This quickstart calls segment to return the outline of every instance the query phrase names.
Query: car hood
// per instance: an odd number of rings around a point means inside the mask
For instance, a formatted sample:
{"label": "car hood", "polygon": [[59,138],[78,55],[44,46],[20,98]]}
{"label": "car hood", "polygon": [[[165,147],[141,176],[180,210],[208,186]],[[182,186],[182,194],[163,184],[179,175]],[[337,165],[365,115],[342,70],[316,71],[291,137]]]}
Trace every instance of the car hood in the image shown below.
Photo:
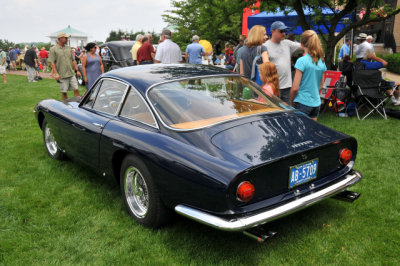
{"label": "car hood", "polygon": [[250,164],[255,165],[278,159],[296,153],[331,143],[349,137],[346,135],[326,127],[297,112],[293,112],[282,116],[277,116],[269,117],[235,126],[222,131],[214,135],[211,140],[216,147]]}

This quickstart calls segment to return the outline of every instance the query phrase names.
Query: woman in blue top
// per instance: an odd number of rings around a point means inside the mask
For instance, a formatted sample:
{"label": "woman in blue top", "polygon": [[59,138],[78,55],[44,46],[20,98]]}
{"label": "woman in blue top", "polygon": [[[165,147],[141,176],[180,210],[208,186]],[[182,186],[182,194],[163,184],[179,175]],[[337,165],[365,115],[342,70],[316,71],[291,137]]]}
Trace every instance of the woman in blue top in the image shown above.
{"label": "woman in blue top", "polygon": [[91,87],[93,85],[100,75],[104,73],[104,69],[102,61],[100,57],[96,52],[96,44],[91,42],[87,44],[85,48],[87,52],[83,57],[82,60],[82,64],[83,78],[86,84],[86,88],[88,91]]}
{"label": "woman in blue top", "polygon": [[305,56],[298,59],[295,65],[296,72],[290,94],[290,99],[292,106],[308,115],[311,118],[316,121],[318,116],[321,103],[319,92],[319,88],[322,88],[323,84],[323,74],[327,69],[323,57],[323,50],[317,34],[312,30],[306,30],[301,36],[300,44],[305,50]]}

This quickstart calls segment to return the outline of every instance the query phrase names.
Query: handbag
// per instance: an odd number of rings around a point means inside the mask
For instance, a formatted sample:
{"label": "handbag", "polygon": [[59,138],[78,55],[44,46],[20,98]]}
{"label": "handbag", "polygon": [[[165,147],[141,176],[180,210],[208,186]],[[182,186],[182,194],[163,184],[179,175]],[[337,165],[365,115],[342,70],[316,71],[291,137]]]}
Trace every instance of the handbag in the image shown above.
{"label": "handbag", "polygon": [[257,84],[261,86],[262,84],[259,71],[258,66],[262,64],[261,49],[261,45],[259,46],[257,46],[257,53],[254,59],[253,59],[251,76],[251,80],[255,81]]}

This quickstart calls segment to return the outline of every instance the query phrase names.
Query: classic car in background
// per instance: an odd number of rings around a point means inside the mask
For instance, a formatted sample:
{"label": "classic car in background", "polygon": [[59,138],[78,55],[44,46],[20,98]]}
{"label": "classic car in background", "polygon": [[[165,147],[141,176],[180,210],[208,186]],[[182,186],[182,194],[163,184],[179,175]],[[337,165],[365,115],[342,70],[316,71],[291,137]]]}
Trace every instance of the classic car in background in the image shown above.
{"label": "classic car in background", "polygon": [[133,66],[134,60],[133,62],[131,51],[132,46],[135,44],[135,41],[110,41],[112,42],[107,42],[101,45],[100,46],[100,53],[104,66],[104,71],[107,72],[111,70],[131,66]]}
{"label": "classic car in background", "polygon": [[354,138],[319,124],[298,111],[287,106],[275,97],[261,92],[256,84],[237,74],[215,67],[199,65],[169,65],[155,64],[123,68],[105,73],[81,100],[77,98],[66,101],[42,100],[35,108],[36,117],[43,134],[44,143],[48,153],[52,158],[60,160],[67,157],[85,164],[105,175],[114,175],[120,184],[122,196],[128,211],[140,224],[153,228],[161,226],[169,220],[172,211],[218,229],[230,231],[241,231],[260,240],[270,236],[260,231],[260,225],[284,216],[327,198],[335,197],[353,202],[360,194],[345,190],[361,180],[361,174],[352,169],[357,154],[357,143]]}

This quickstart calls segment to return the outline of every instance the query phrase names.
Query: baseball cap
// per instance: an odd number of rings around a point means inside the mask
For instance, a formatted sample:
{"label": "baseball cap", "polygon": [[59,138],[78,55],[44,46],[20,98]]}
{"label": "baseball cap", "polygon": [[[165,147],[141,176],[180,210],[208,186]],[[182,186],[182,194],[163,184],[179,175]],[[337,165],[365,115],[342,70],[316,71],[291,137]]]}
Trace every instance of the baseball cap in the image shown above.
{"label": "baseball cap", "polygon": [[278,29],[280,30],[284,30],[288,28],[282,21],[276,21],[271,24],[271,28],[269,29],[274,30]]}
{"label": "baseball cap", "polygon": [[57,35],[57,39],[64,37],[68,38],[69,37],[72,35],[68,34],[67,34],[63,32],[61,32]]}

